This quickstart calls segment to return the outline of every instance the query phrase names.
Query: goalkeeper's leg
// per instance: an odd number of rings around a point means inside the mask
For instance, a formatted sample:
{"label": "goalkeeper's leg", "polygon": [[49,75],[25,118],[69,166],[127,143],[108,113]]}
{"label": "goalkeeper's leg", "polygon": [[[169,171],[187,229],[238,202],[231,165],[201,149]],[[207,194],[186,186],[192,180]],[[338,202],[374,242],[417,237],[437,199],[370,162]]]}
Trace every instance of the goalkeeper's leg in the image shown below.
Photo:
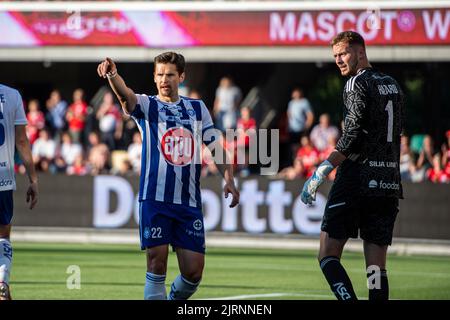
{"label": "goalkeeper's leg", "polygon": [[369,296],[369,300],[389,300],[389,289],[388,278],[386,268],[387,245],[380,245],[364,241],[364,251],[365,257],[368,282]]}
{"label": "goalkeeper's leg", "polygon": [[347,239],[336,239],[329,237],[327,232],[322,231],[320,237],[320,247],[318,259],[320,264],[321,269],[333,292],[338,300],[357,300],[352,284],[344,268],[340,262],[342,252]]}

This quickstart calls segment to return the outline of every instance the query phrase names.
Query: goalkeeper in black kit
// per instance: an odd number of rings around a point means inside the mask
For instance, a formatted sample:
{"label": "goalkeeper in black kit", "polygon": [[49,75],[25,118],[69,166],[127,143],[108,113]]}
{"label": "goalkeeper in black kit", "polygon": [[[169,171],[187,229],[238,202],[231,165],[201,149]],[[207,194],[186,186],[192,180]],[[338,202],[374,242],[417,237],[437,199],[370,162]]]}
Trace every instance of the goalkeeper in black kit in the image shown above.
{"label": "goalkeeper in black kit", "polygon": [[349,238],[357,238],[359,234],[363,241],[370,300],[386,300],[390,297],[386,265],[387,247],[391,244],[394,224],[398,211],[398,199],[403,197],[399,169],[400,147],[400,136],[402,131],[404,96],[399,85],[393,78],[374,69],[368,61],[364,40],[360,34],[352,31],[345,31],[334,37],[331,43],[335,61],[342,75],[351,77],[346,83],[343,94],[344,106],[344,124],[343,133],[336,146],[336,150],[318,167],[311,178],[306,181],[301,194],[302,201],[310,205],[314,200],[318,188],[334,168],[338,167],[335,180],[328,197],[321,228],[319,256],[320,267],[333,292],[339,300],[356,300],[357,298],[350,280],[340,261],[344,246]]}

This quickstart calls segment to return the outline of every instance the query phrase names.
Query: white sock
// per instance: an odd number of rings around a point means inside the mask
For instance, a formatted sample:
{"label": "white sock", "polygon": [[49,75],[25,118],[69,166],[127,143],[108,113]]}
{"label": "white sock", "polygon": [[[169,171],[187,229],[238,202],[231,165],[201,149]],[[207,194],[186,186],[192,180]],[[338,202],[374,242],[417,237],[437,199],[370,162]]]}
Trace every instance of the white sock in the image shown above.
{"label": "white sock", "polygon": [[144,299],[147,300],[166,300],[166,294],[165,281],[166,275],[159,275],[148,272],[146,274],[146,280],[144,292]]}
{"label": "white sock", "polygon": [[11,244],[9,240],[4,238],[0,238],[0,282],[3,282],[7,284],[9,283],[9,277],[11,268],[13,251],[12,248]]}
{"label": "white sock", "polygon": [[171,290],[168,297],[168,300],[186,300],[192,296],[195,292],[197,290],[198,286],[200,283],[200,281],[196,282],[198,283],[193,283],[187,280],[180,274],[177,277],[174,281],[171,286]]}

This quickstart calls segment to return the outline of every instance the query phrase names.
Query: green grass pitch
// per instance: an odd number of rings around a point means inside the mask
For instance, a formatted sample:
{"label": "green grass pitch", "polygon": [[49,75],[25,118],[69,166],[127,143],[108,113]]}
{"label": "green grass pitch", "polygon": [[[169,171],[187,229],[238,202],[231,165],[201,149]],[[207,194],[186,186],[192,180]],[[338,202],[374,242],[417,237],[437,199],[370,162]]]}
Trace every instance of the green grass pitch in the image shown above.
{"label": "green grass pitch", "polygon": [[[14,258],[11,277],[11,291],[14,299],[142,299],[145,276],[145,255],[137,246],[127,245],[70,244],[26,243],[14,242]],[[225,298],[230,297],[234,299],[294,299],[323,300],[334,299],[319,268],[315,251],[223,248],[208,248],[202,285],[191,299]],[[399,256],[391,254],[388,260],[388,270],[392,299],[450,299],[450,257],[426,256]],[[366,279],[362,254],[345,252],[342,261],[352,280],[356,292],[361,299],[367,299]],[[66,271],[70,265],[79,266],[81,271],[81,289],[67,289],[67,280],[70,275]],[[169,255],[169,264],[166,284],[168,291],[171,281],[179,274],[175,253]]]}

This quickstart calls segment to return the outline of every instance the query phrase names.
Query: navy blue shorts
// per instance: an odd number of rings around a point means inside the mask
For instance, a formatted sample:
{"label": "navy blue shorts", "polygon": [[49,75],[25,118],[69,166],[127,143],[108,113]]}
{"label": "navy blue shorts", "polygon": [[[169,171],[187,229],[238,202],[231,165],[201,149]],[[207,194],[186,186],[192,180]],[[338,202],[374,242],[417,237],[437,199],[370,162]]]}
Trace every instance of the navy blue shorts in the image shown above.
{"label": "navy blue shorts", "polygon": [[0,191],[0,225],[9,225],[11,222],[13,214],[13,190],[8,190],[6,191]]}
{"label": "navy blue shorts", "polygon": [[140,241],[142,250],[153,247],[166,244],[170,244],[175,248],[181,248],[205,254],[205,236],[202,209],[150,200],[146,200],[139,203],[140,226]]}

